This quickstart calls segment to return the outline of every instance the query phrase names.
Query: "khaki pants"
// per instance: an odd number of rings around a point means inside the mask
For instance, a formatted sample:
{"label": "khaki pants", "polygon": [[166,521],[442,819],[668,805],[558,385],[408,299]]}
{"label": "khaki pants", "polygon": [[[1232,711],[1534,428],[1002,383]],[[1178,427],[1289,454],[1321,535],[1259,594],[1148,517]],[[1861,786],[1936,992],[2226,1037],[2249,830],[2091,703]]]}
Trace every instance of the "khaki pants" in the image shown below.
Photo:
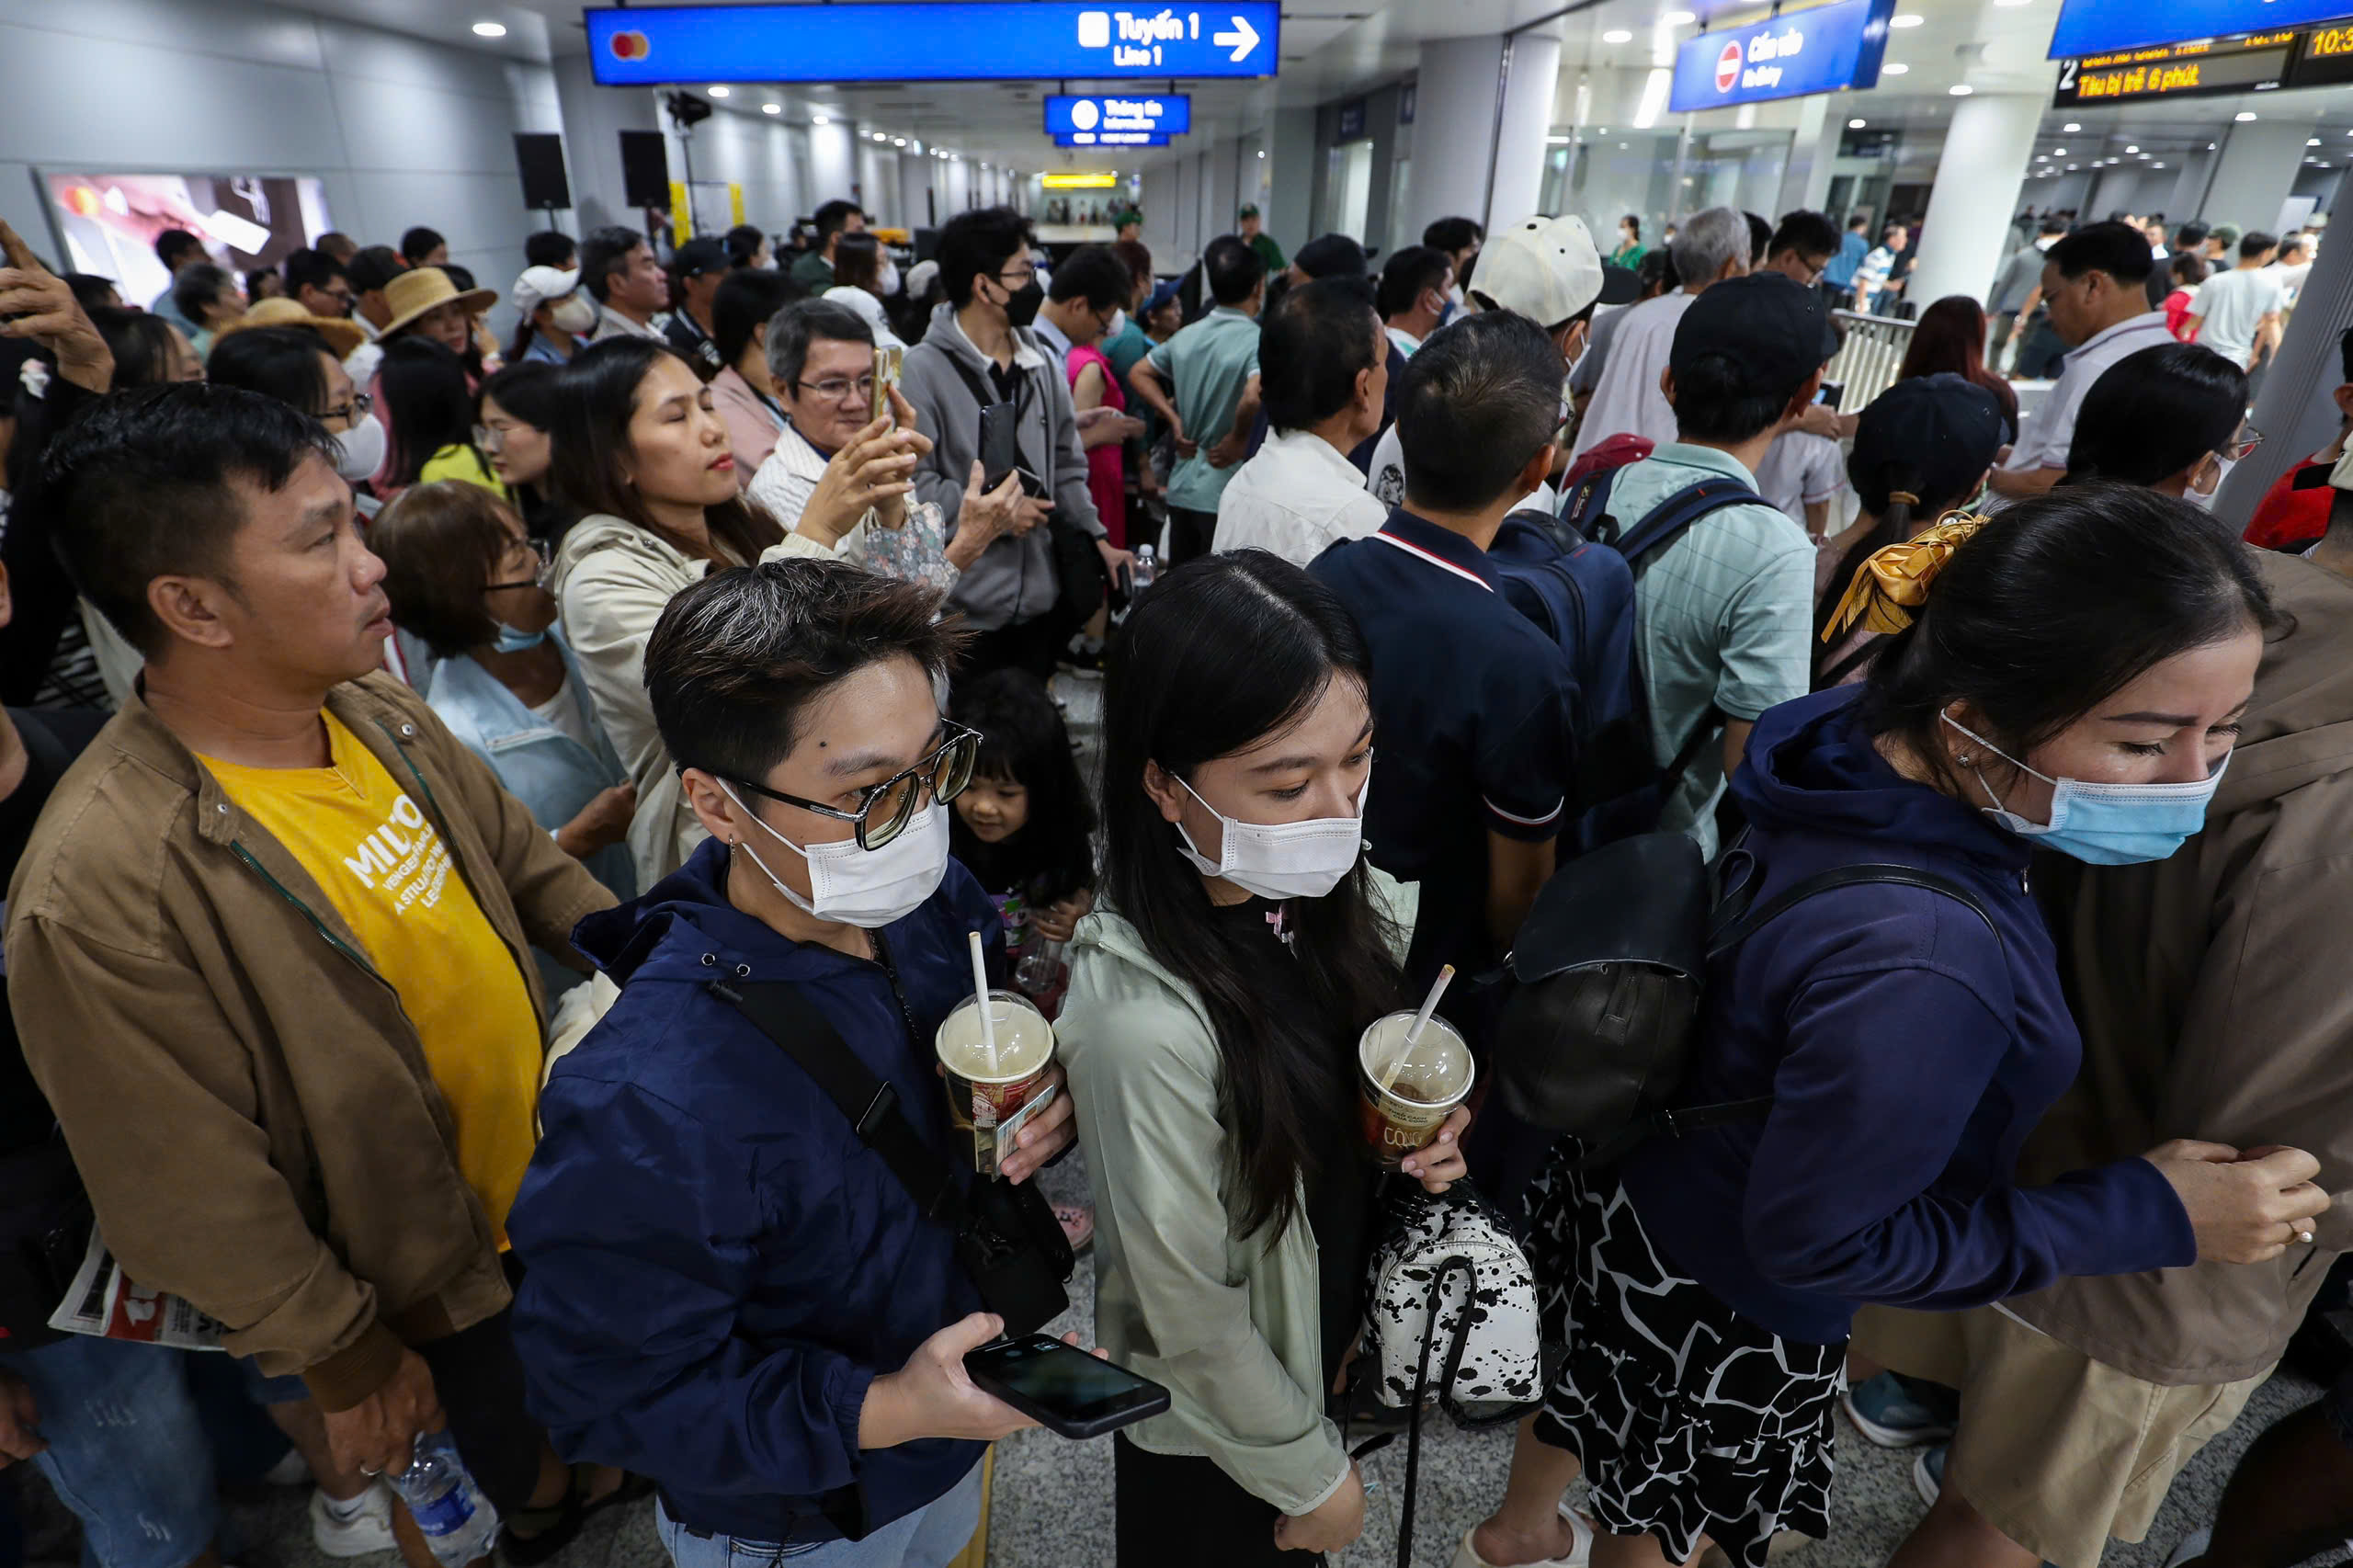
{"label": "khaki pants", "polygon": [[1863,1356],[1904,1373],[1956,1388],[1961,1395],[1961,1419],[1944,1469],[1944,1481],[2015,1543],[2063,1568],[2097,1568],[2109,1537],[2132,1542],[2143,1539],[2177,1473],[2205,1443],[2229,1427],[2268,1371],[2243,1381],[2218,1385],[2164,1386],[2131,1377],[1990,1307],[1949,1314],[1866,1308],[1856,1321],[1853,1345]]}

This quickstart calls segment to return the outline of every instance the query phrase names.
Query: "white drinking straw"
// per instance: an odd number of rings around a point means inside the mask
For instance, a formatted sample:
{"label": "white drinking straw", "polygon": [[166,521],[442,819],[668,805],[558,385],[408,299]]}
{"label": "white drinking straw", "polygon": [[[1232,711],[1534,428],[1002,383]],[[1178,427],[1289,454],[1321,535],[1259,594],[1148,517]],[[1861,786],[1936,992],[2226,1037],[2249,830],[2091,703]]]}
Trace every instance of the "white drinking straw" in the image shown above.
{"label": "white drinking straw", "polygon": [[987,982],[981,933],[975,930],[969,933],[969,949],[975,989],[976,1007],[980,1016],[984,1047],[990,1071],[994,1074],[999,1071],[998,1051],[994,1023],[989,985]]}
{"label": "white drinking straw", "polygon": [[1380,1086],[1384,1095],[1389,1094],[1455,973],[1454,966],[1443,966],[1399,1048],[1385,1069]]}

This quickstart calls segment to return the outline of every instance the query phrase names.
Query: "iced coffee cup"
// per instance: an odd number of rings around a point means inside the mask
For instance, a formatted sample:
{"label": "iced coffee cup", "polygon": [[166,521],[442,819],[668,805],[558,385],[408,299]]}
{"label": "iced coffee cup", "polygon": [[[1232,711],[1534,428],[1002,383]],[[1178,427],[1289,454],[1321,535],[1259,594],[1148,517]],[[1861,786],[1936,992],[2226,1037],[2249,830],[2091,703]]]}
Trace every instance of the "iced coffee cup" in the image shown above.
{"label": "iced coffee cup", "polygon": [[1432,1017],[1410,1048],[1404,1044],[1416,1018],[1413,1012],[1397,1012],[1377,1020],[1363,1032],[1358,1046],[1361,1128],[1367,1146],[1383,1168],[1395,1168],[1407,1155],[1432,1143],[1449,1115],[1470,1093],[1475,1074],[1472,1053],[1461,1034],[1440,1017]]}
{"label": "iced coffee cup", "polygon": [[1017,1131],[1051,1100],[1054,1090],[1044,1083],[1057,1043],[1051,1022],[1025,998],[1011,991],[995,990],[988,994],[997,1054],[992,1064],[976,1002],[968,997],[942,1021],[936,1037],[936,1052],[946,1072],[949,1108],[960,1149],[969,1150],[974,1171],[994,1177],[1015,1151]]}

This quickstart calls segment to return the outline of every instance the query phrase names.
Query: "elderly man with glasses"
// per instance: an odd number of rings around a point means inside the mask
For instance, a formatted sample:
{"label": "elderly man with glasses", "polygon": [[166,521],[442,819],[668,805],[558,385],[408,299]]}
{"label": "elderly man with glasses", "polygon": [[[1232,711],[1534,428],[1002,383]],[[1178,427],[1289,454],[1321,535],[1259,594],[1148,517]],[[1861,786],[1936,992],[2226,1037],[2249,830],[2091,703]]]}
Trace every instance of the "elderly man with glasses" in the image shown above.
{"label": "elderly man with glasses", "polygon": [[939,506],[914,498],[913,472],[935,444],[920,428],[916,412],[894,388],[884,389],[888,413],[878,415],[873,332],[864,318],[840,302],[813,299],[794,301],[777,313],[765,335],[769,377],[787,424],[745,493],[792,532],[774,554],[835,556],[945,590],[1014,522],[1020,494],[1017,481],[1007,477],[992,496],[968,485],[956,538],[947,541]]}

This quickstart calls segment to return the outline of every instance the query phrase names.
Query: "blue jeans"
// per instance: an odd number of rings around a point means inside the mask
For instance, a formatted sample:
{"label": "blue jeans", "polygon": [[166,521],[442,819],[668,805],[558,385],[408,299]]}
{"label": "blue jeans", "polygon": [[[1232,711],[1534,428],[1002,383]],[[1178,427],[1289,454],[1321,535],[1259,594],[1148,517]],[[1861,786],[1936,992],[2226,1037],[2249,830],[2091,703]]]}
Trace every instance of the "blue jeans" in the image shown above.
{"label": "blue jeans", "polygon": [[657,1505],[656,1531],[677,1568],[763,1568],[789,1562],[794,1568],[946,1568],[969,1542],[981,1518],[983,1464],[976,1461],[966,1476],[940,1498],[856,1541],[843,1540],[788,1545],[688,1533]]}
{"label": "blue jeans", "polygon": [[23,1377],[33,1390],[47,1449],[34,1461],[85,1528],[85,1562],[104,1568],[182,1568],[213,1544],[218,1517],[211,1451],[188,1386],[183,1358],[191,1352],[73,1335],[63,1341],[5,1358],[0,1366]]}

